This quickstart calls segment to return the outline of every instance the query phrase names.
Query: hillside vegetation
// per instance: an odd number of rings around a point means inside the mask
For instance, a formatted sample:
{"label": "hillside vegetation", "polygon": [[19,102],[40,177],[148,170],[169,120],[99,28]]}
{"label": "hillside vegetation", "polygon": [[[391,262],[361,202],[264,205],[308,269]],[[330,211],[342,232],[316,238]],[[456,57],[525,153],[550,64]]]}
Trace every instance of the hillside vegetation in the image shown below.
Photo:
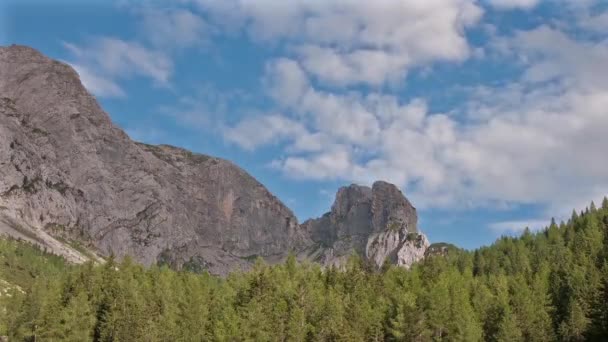
{"label": "hillside vegetation", "polygon": [[0,335],[8,335],[11,341],[290,341],[581,341],[604,341],[608,339],[608,200],[604,200],[601,209],[592,204],[584,213],[574,213],[568,223],[554,224],[535,234],[527,230],[519,238],[503,237],[490,246],[472,252],[450,248],[448,252],[430,256],[409,270],[387,265],[379,273],[354,256],[344,271],[333,269],[323,270],[313,263],[297,263],[292,256],[282,265],[268,266],[258,261],[251,272],[235,273],[224,279],[208,275],[173,271],[163,266],[145,268],[127,259],[119,262],[111,259],[103,265],[67,265],[60,259],[16,241],[0,241],[0,276],[11,295],[0,296]]}

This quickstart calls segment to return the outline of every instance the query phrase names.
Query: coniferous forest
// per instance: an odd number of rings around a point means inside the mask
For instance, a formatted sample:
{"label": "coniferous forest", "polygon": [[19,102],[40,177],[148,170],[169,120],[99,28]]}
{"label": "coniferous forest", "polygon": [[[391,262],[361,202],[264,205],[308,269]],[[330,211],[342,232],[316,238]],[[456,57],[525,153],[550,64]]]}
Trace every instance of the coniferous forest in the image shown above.
{"label": "coniferous forest", "polygon": [[608,200],[604,200],[600,209],[592,205],[582,213],[574,212],[569,222],[551,225],[537,234],[527,230],[519,237],[503,237],[491,245],[471,252],[452,248],[431,255],[410,270],[387,265],[379,272],[353,256],[344,270],[325,269],[310,263],[299,263],[291,256],[283,265],[269,266],[259,261],[250,272],[232,274],[227,279],[185,271],[176,272],[164,266],[144,267],[129,260],[108,260],[104,265],[69,265],[59,258],[17,241],[0,240],[0,334],[12,341],[384,341],[608,341]]}

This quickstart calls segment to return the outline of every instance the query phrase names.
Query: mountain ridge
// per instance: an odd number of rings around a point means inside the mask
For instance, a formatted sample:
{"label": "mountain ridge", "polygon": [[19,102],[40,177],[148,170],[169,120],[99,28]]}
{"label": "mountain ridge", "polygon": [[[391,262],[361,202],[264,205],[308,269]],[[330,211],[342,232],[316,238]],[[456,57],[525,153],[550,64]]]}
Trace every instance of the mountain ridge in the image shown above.
{"label": "mountain ridge", "polygon": [[[387,257],[399,264],[398,249],[421,250],[409,254],[413,261],[403,262],[404,267],[421,258],[428,243],[422,234],[421,248],[406,243],[407,233],[417,233],[415,209],[395,185],[379,182],[380,190],[369,189],[370,199],[364,194],[355,201],[369,203],[369,209],[354,207],[338,192],[334,205],[359,215],[359,220],[351,221],[362,234],[353,241],[346,238],[355,236],[336,219],[340,239],[325,240],[318,234],[324,227],[316,226],[314,235],[309,223],[300,224],[291,210],[254,178],[233,162],[168,145],[151,145],[133,141],[123,130],[113,124],[109,116],[83,86],[77,73],[67,64],[49,59],[32,48],[14,45],[0,48],[0,155],[4,161],[0,166],[0,216],[6,217],[39,235],[49,234],[48,243],[59,240],[80,241],[102,255],[132,256],[144,264],[163,262],[178,268],[190,263],[216,274],[226,274],[234,269],[250,267],[253,258],[261,257],[271,263],[280,262],[292,251],[302,259],[311,259],[326,265],[341,265],[346,255],[354,251],[367,257],[380,267]],[[398,217],[402,222],[392,232],[387,225]]]}

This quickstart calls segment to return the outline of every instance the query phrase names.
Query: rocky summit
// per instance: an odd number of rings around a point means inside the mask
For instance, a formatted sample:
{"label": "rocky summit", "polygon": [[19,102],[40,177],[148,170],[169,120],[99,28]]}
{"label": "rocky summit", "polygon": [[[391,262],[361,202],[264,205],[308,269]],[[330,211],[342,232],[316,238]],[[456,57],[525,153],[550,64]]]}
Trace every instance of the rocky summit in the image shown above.
{"label": "rocky summit", "polygon": [[341,265],[347,256],[356,251],[379,267],[387,260],[405,267],[422,258],[428,245],[427,238],[418,231],[416,210],[396,186],[378,181],[371,187],[352,185],[339,190],[331,211],[320,218],[309,220],[300,225],[291,210],[244,170],[224,159],[198,154],[179,148],[166,145],[153,146],[136,142],[114,124],[80,82],[79,76],[69,65],[47,58],[32,48],[14,45],[0,48],[0,232],[37,243],[75,262],[93,259],[99,260],[109,255],[130,256],[145,264],[166,263],[176,268],[203,270],[223,275],[236,268],[247,268],[258,256],[270,263],[280,262],[292,251],[302,259],[310,259],[326,265]]}
{"label": "rocky summit", "polygon": [[408,267],[414,262],[423,258],[429,243],[426,237],[418,231],[416,210],[396,186],[379,180],[371,188],[354,184],[339,190],[331,210],[320,218],[308,220],[302,224],[302,228],[316,245],[309,255],[315,260],[327,265],[341,265],[354,252],[364,257],[380,268],[385,261]]}

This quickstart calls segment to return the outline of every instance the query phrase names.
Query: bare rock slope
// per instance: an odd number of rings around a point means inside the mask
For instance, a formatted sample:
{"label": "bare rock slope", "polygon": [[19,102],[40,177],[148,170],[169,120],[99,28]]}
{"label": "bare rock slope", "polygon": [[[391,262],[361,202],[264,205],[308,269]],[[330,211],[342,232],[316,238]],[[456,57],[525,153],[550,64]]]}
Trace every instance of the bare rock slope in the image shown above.
{"label": "bare rock slope", "polygon": [[[398,263],[419,259],[416,252],[400,257],[412,237],[407,233],[417,233],[415,210],[395,187],[386,183],[376,183],[373,188],[355,187],[340,190],[332,213],[300,226],[292,212],[261,184],[239,167],[228,161],[165,145],[155,146],[134,142],[115,125],[81,84],[78,74],[68,65],[49,59],[30,47],[14,46],[0,48],[0,222],[12,222],[0,226],[0,232],[28,231],[45,246],[54,246],[57,241],[75,241],[102,255],[129,255],[146,264],[164,262],[177,267],[186,266],[222,275],[235,268],[246,268],[258,256],[272,263],[280,261],[291,251],[327,264],[337,263],[350,249],[360,252],[380,265],[386,257]],[[74,247],[67,252],[77,259],[82,257]],[[427,246],[426,238],[414,246]]]}
{"label": "bare rock slope", "polygon": [[306,221],[301,225],[316,244],[307,252],[315,260],[328,265],[341,265],[354,252],[363,256],[380,268],[386,261],[406,267],[423,258],[429,243],[426,237],[418,231],[416,210],[397,187],[386,182],[378,181],[371,188],[354,184],[340,189],[330,212],[319,218]]}

